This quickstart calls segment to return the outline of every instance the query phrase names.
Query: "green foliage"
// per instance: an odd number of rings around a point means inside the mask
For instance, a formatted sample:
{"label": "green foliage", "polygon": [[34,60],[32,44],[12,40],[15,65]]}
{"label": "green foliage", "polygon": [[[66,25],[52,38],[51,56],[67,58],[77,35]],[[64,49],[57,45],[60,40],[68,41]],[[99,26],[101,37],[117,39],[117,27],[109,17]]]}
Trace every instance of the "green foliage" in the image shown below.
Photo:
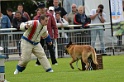
{"label": "green foliage", "polygon": [[124,31],[124,21],[121,21],[120,23],[113,25],[113,29],[115,30],[115,34],[116,36],[120,36],[123,35]]}
{"label": "green foliage", "polygon": [[[124,55],[120,55],[116,56],[104,56],[103,59],[103,68],[104,66],[103,70],[84,71],[79,71],[76,67],[76,63],[75,63],[72,65],[76,68],[74,70],[70,68],[69,63],[71,60],[71,58],[61,58],[57,59],[59,65],[55,66],[53,64],[52,68],[54,69],[54,73],[49,73],[45,72],[41,66],[35,66],[35,60],[30,61],[25,71],[17,75],[13,75],[13,73],[15,69],[16,65],[19,62],[17,61],[9,61],[5,62],[6,70],[5,68],[6,72],[5,76],[8,81],[13,82],[123,82],[124,80]],[[78,62],[80,69],[81,67],[80,62]]]}

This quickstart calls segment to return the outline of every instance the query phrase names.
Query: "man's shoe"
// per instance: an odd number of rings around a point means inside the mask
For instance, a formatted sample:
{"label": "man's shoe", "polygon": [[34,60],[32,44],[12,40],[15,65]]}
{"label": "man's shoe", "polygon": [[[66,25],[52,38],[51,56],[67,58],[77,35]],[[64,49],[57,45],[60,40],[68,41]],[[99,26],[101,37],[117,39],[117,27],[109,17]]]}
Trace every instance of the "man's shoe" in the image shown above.
{"label": "man's shoe", "polygon": [[50,72],[55,72],[53,70],[49,70],[51,71],[47,71]]}
{"label": "man's shoe", "polygon": [[35,64],[35,66],[40,66],[40,64]]}
{"label": "man's shoe", "polygon": [[20,72],[16,69],[14,72],[14,75],[18,74]]}
{"label": "man's shoe", "polygon": [[58,65],[58,63],[54,63],[56,64],[52,64],[54,65]]}

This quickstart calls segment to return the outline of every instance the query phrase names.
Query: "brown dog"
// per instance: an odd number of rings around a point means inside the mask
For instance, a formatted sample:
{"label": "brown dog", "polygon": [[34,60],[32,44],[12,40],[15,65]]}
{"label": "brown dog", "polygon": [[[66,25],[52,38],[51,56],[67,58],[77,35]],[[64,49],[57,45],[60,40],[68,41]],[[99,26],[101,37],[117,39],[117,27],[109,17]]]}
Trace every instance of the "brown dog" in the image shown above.
{"label": "brown dog", "polygon": [[[98,65],[96,53],[93,47],[89,45],[76,45],[71,43],[73,42],[71,42],[66,46],[66,50],[68,54],[72,57],[72,61],[70,63],[71,68],[74,69],[73,65],[71,64],[73,63],[77,61],[79,61],[77,60],[82,58],[83,62],[86,64],[85,68],[86,66],[86,70],[88,70],[89,66],[88,58],[91,57],[93,61],[94,64]],[[79,68],[78,68],[79,70],[81,69]]]}

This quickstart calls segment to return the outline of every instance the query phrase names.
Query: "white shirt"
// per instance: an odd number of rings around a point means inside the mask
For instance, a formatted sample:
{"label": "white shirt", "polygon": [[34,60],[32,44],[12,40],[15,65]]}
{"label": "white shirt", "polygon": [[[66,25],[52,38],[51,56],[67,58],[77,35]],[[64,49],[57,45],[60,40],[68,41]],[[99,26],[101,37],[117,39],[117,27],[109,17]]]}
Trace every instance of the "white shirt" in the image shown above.
{"label": "white shirt", "polygon": [[[96,19],[91,20],[91,24],[100,23],[101,23],[100,19],[99,18],[101,17],[99,13],[95,18]],[[96,9],[92,9],[90,13],[90,15],[95,15],[97,10]],[[102,15],[104,19],[105,21],[106,19],[106,15],[103,11]],[[104,27],[102,26],[94,26],[97,27]]]}

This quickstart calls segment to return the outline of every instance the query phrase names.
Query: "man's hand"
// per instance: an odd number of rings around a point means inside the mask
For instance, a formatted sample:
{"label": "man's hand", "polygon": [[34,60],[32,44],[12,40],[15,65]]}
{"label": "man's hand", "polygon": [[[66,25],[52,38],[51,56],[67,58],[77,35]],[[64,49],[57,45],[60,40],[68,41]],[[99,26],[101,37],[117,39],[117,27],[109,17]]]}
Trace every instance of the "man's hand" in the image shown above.
{"label": "man's hand", "polygon": [[32,24],[27,23],[26,27],[27,29],[31,27],[32,25]]}
{"label": "man's hand", "polygon": [[64,27],[62,23],[61,22],[61,26],[59,27],[63,28]]}
{"label": "man's hand", "polygon": [[48,45],[52,45],[52,42],[49,42]]}

